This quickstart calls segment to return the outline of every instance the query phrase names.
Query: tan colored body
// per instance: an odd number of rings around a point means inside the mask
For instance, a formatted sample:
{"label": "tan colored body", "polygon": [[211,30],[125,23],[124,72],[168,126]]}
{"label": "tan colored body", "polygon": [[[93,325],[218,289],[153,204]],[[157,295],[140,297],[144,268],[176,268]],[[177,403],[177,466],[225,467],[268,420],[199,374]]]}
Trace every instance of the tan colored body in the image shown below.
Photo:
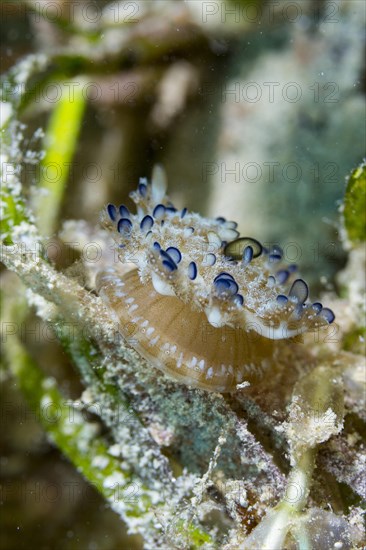
{"label": "tan colored body", "polygon": [[122,334],[136,350],[164,373],[185,384],[216,392],[233,392],[242,380],[254,381],[261,377],[265,369],[270,365],[276,343],[252,331],[247,332],[242,329],[225,326],[218,328],[212,326],[203,312],[195,311],[176,297],[159,295],[150,283],[143,285],[136,269],[122,276],[115,272],[104,272],[99,275],[97,283],[99,294],[110,308]]}

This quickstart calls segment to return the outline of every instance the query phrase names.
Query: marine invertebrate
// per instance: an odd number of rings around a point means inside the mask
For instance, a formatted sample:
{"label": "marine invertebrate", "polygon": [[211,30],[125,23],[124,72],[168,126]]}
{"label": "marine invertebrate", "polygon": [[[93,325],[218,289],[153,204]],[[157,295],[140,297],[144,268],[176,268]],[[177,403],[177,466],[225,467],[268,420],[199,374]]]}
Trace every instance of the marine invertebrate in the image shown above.
{"label": "marine invertebrate", "polygon": [[[84,388],[80,396],[61,379],[65,353],[58,346],[37,348],[52,353],[53,360],[46,369],[47,380],[33,375],[35,368],[18,366],[25,354],[16,346],[8,361],[16,382],[10,380],[9,387],[20,386],[38,402],[37,410],[43,410],[54,398],[56,407],[63,406],[62,422],[44,422],[45,428],[74,464],[94,485],[98,482],[105,499],[128,525],[130,532],[140,531],[146,548],[170,547],[185,548],[243,548],[244,540],[247,547],[286,547],[297,545],[328,548],[342,545],[347,523],[352,526],[360,513],[348,509],[356,500],[354,490],[361,496],[364,449],[360,435],[362,424],[355,416],[361,417],[362,376],[343,352],[341,339],[332,345],[334,356],[321,365],[327,350],[308,334],[305,345],[292,345],[291,339],[265,340],[268,345],[273,344],[274,357],[268,352],[269,372],[260,383],[226,398],[214,393],[192,391],[184,385],[171,384],[119,338],[106,308],[93,292],[96,261],[87,257],[88,244],[104,246],[105,233],[86,223],[94,211],[89,201],[80,200],[80,193],[97,201],[88,181],[78,182],[78,177],[68,191],[68,201],[75,206],[78,221],[66,220],[75,237],[63,240],[67,254],[74,241],[81,255],[65,254],[67,261],[51,263],[53,255],[34,254],[34,235],[49,253],[50,247],[36,234],[36,227],[25,226],[13,198],[15,192],[21,193],[21,182],[14,184],[6,206],[9,213],[9,241],[17,246],[6,250],[7,266],[22,277],[29,289],[26,294],[30,306],[36,306],[38,319],[55,327]],[[132,134],[119,115],[111,117],[129,138],[118,157],[121,168],[125,158],[142,160],[147,137],[142,124],[133,124],[137,134]],[[80,59],[75,66],[71,49],[61,58],[75,78],[75,70],[88,71],[84,78],[90,79],[90,58],[95,66],[113,69],[108,52],[106,59],[94,39],[87,51],[85,69]],[[24,316],[17,299],[25,294],[22,286],[9,287],[6,280],[5,295],[12,308],[11,316],[5,318],[4,328],[23,327]],[[334,296],[334,306],[343,334],[348,334],[346,315],[352,317],[354,329],[359,327],[359,317],[345,299],[342,307]],[[340,378],[343,370],[347,417],[341,433],[341,403],[327,397],[336,379],[340,396],[343,392]],[[68,218],[74,212],[61,208],[60,184],[49,190],[55,193],[52,226],[59,226],[61,211]],[[255,265],[256,243],[239,241],[238,262],[245,247],[244,265]],[[56,140],[45,141],[56,154],[65,155],[64,140],[70,137],[61,124]],[[46,76],[38,75],[38,83],[60,74],[60,52],[55,52]],[[141,326],[129,323],[126,333],[132,345]],[[363,271],[361,263],[348,271],[347,286]],[[105,128],[102,143],[118,145],[119,140]],[[111,158],[90,134],[102,160],[113,165]],[[113,189],[104,178],[96,184],[103,193],[113,195]],[[28,188],[18,199],[26,212],[30,209]],[[20,155],[16,155],[12,174],[11,181],[17,180]],[[75,409],[80,413],[70,420],[70,398],[76,399]],[[44,213],[38,208],[33,218],[40,228]],[[41,180],[33,191],[41,197],[46,193]],[[188,272],[197,279],[201,267],[192,264]],[[204,316],[205,330],[215,332],[222,327],[213,327]],[[166,161],[178,167],[180,161],[170,153]],[[243,329],[224,325],[225,333],[235,330],[238,337]],[[305,384],[303,378],[309,372],[314,384]],[[82,147],[89,155],[77,160],[87,163],[91,149]],[[123,51],[131,58],[131,52],[123,39]],[[310,212],[306,210],[299,218],[309,221]],[[180,150],[181,163],[186,163],[185,150]],[[190,101],[182,119],[189,118]],[[291,186],[291,201],[298,191]],[[307,498],[314,477],[314,492]],[[69,118],[57,115],[60,124]],[[203,186],[199,195],[208,197]],[[129,499],[129,488],[137,498]],[[253,374],[262,370],[254,364]],[[252,330],[249,337],[255,338],[258,333]],[[246,368],[245,379],[253,375]],[[31,344],[30,355],[38,350]],[[198,204],[197,188],[192,190]],[[239,289],[238,293],[246,299],[244,290]],[[134,147],[135,135],[140,146]],[[59,398],[54,392],[59,384]],[[301,493],[301,500],[291,499]],[[112,37],[111,46],[118,51]],[[75,257],[80,260],[68,266]],[[215,81],[219,70],[212,73]],[[29,90],[29,85],[16,88]],[[75,102],[68,107],[74,112]]]}
{"label": "marine invertebrate", "polygon": [[304,280],[296,277],[296,265],[284,265],[281,249],[277,246],[267,249],[254,239],[239,236],[236,223],[223,218],[207,219],[186,209],[178,210],[166,197],[166,181],[162,168],[156,167],[151,184],[145,179],[140,179],[137,191],[130,194],[137,207],[137,214],[132,214],[124,204],[118,207],[110,203],[102,215],[102,225],[113,235],[120,262],[97,275],[97,287],[100,295],[110,308],[123,336],[131,339],[132,345],[162,371],[187,384],[213,391],[226,392],[234,391],[238,383],[254,379],[271,366],[284,341],[306,331],[316,330],[333,322],[335,314],[320,303],[308,301],[308,287]]}

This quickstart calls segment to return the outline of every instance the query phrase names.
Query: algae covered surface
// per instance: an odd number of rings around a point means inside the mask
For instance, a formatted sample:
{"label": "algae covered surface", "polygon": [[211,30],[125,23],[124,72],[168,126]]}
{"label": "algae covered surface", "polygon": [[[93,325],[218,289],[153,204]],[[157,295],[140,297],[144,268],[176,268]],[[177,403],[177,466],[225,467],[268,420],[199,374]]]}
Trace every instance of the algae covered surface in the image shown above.
{"label": "algae covered surface", "polygon": [[[60,2],[1,2],[4,49],[1,106],[1,229],[2,369],[1,548],[46,548],[103,550],[120,548],[289,549],[362,548],[365,489],[365,180],[364,78],[362,66],[364,7],[362,2],[245,2],[169,2]],[[236,219],[240,233],[260,240],[266,246],[281,246],[287,264],[297,263],[310,282],[312,296],[333,309],[336,321],[325,328],[286,340],[268,372],[229,394],[209,392],[167,378],[136,351],[132,337],[121,337],[114,319],[96,291],[95,276],[118,260],[115,251],[98,220],[107,203],[130,204],[128,196],[142,177],[151,178],[155,164],[165,165],[169,195],[175,204],[206,216]]]}

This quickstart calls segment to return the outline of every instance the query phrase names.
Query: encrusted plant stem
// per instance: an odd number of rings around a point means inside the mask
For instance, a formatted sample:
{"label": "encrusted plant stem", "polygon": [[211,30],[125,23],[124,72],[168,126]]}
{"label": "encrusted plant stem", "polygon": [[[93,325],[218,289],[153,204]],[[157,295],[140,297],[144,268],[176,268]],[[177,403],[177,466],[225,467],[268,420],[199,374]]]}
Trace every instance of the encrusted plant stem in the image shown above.
{"label": "encrusted plant stem", "polygon": [[[46,377],[29,355],[17,336],[13,335],[4,343],[4,355],[7,363],[21,390],[32,409],[38,413],[38,417],[49,438],[75,466],[80,473],[101,493],[115,510],[129,523],[129,518],[140,517],[141,524],[145,521],[144,527],[151,537],[156,535],[151,516],[154,494],[136,478],[128,468],[121,466],[121,460],[113,456],[103,438],[98,435],[95,424],[90,424],[74,406],[72,401],[66,399],[58,390],[54,379]],[[16,301],[8,296],[3,295],[3,323],[14,322],[18,323],[25,319],[28,310],[20,285],[13,285],[12,290],[18,293],[19,297]],[[139,487],[138,499],[127,498],[128,488],[135,484]],[[42,413],[47,406],[47,415]]]}
{"label": "encrusted plant stem", "polygon": [[[29,287],[48,301],[59,306],[63,318],[55,323],[60,336],[64,332],[63,340],[80,370],[81,375],[85,383],[95,388],[94,397],[98,400],[98,393],[102,392],[109,397],[109,401],[114,400],[114,407],[116,411],[127,402],[120,391],[118,399],[112,398],[110,391],[106,391],[106,385],[99,379],[88,360],[87,356],[88,346],[84,338],[84,345],[81,344],[82,340],[78,335],[78,327],[87,327],[89,337],[91,341],[108,343],[113,338],[114,328],[98,299],[92,296],[75,282],[58,273],[38,256],[35,262],[27,262],[26,254],[22,259],[15,254],[10,254],[7,246],[3,248],[3,261],[8,268],[14,270]],[[167,462],[147,432],[144,438],[146,447],[144,452],[148,453],[155,447],[155,473],[161,481],[162,476],[166,483],[166,489],[168,493],[172,478]],[[64,329],[68,327],[65,321],[76,324],[76,329],[71,338],[66,338]],[[107,423],[113,430],[118,429],[118,414],[111,414]],[[101,410],[104,420],[108,420],[109,409],[104,406]],[[121,351],[129,360],[129,350],[121,347]],[[145,429],[140,423],[138,427],[140,434],[144,433]]]}
{"label": "encrusted plant stem", "polygon": [[315,453],[312,449],[305,452],[299,461],[290,473],[283,499],[268,513],[266,517],[257,527],[247,539],[244,548],[246,550],[266,550],[281,549],[288,533],[296,520],[296,517],[301,514],[306,504],[310,489],[315,460]]}
{"label": "encrusted plant stem", "polygon": [[282,506],[283,508],[288,510],[290,514],[301,512],[306,505],[310,489],[315,462],[315,453],[314,449],[308,449],[302,456],[291,472],[289,476],[284,499]]}
{"label": "encrusted plant stem", "polygon": [[[33,409],[40,412],[39,416],[43,427],[53,443],[70,459],[87,480],[101,492],[111,506],[127,524],[131,533],[142,533],[146,548],[162,547],[166,536],[155,517],[164,517],[168,511],[175,507],[180,494],[175,495],[167,462],[158,449],[154,452],[154,443],[149,436],[144,439],[140,433],[146,430],[138,420],[126,429],[118,414],[113,414],[119,406],[126,407],[118,388],[113,388],[99,379],[89,362],[85,347],[79,347],[83,342],[74,337],[67,342],[64,334],[62,339],[69,349],[95,403],[101,402],[101,417],[110,428],[118,446],[109,447],[97,432],[97,425],[88,423],[79,410],[80,402],[75,403],[63,397],[58,390],[54,379],[45,377],[38,366],[30,357],[17,337],[8,338],[5,348],[5,356],[13,375],[17,378],[20,388]],[[21,322],[25,319],[27,307],[22,288],[14,283],[8,295],[19,294],[17,301],[5,297],[3,310],[4,322]],[[188,548],[199,548],[204,544],[211,544],[211,537],[189,521],[177,523],[177,527]],[[147,484],[139,474],[139,456],[125,456],[123,450],[135,447],[143,456],[150,457],[154,464],[150,471],[157,482],[158,487],[151,486],[151,478]],[[56,421],[50,422],[41,412],[45,405],[48,411],[54,409]],[[43,265],[43,273],[52,272],[52,268],[38,260],[38,265]],[[137,428],[140,436],[135,444],[131,439]],[[23,273],[24,280],[29,282],[31,275]],[[131,498],[131,487],[135,492],[137,498]],[[62,327],[55,331],[62,334]]]}
{"label": "encrusted plant stem", "polygon": [[292,532],[298,542],[304,550],[308,548],[306,525],[301,519],[307,503],[315,465],[315,461],[318,445],[342,429],[343,423],[343,385],[339,375],[332,367],[332,363],[319,366],[305,376],[296,384],[289,410],[289,421],[285,423],[285,427],[290,446],[290,459],[293,468],[289,476],[284,496],[281,500],[266,516],[247,538],[244,547],[246,549],[270,550],[283,548],[288,533]]}
{"label": "encrusted plant stem", "polygon": [[263,540],[263,550],[270,550],[274,548],[281,548],[287,533],[291,526],[293,520],[297,514],[301,513],[306,505],[310,489],[315,460],[315,452],[312,450],[305,452],[294,469],[290,473],[288,480],[284,499],[273,509],[272,524],[267,535]]}

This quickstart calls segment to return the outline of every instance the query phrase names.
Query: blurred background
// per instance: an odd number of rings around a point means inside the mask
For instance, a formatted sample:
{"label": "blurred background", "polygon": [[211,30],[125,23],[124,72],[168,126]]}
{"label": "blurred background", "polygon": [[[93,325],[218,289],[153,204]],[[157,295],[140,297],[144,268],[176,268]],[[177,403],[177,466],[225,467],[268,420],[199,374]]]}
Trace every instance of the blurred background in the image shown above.
{"label": "blurred background", "polygon": [[[67,171],[67,191],[54,221],[54,234],[66,219],[83,219],[95,226],[105,202],[128,203],[128,195],[142,175],[149,177],[156,161],[165,165],[172,201],[208,216],[221,216],[238,221],[240,233],[283,247],[286,261],[300,264],[302,274],[309,280],[314,298],[324,288],[334,288],[336,272],[346,263],[338,232],[339,206],[345,190],[345,178],[365,155],[364,98],[365,89],[364,42],[365,4],[358,0],[242,1],[98,1],[33,1],[1,2],[1,69],[4,74],[25,55],[42,51],[51,58],[42,74],[42,93],[38,79],[22,115],[29,141],[38,127],[47,128],[52,111],[61,99],[81,93],[86,102],[74,155]],[[103,549],[141,548],[139,537],[127,537],[118,517],[106,507],[101,497],[82,479],[55,448],[51,447],[13,382],[2,369],[1,549],[28,549],[30,545],[41,549]],[[78,398],[82,389],[65,355],[53,339],[38,333],[30,317],[22,333],[22,339],[48,372],[55,376],[69,397]],[[38,174],[34,168],[24,174],[30,195]]]}

